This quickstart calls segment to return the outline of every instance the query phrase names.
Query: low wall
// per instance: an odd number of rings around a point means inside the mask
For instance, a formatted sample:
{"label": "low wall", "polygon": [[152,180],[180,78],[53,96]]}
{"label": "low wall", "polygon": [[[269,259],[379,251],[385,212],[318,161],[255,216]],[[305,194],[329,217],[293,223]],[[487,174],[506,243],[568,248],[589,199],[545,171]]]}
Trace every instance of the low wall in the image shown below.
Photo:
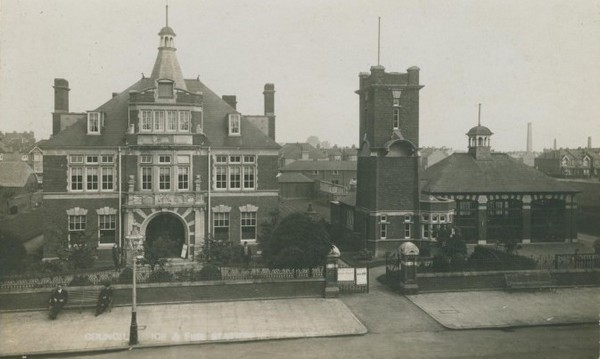
{"label": "low wall", "polygon": [[[166,283],[137,284],[137,304],[143,304],[212,301],[216,301],[305,297],[324,297],[324,278],[312,278],[308,279],[284,280],[248,280]],[[0,311],[29,310],[42,310],[47,309],[47,304],[51,291],[47,289],[27,289],[25,290],[0,292]],[[114,306],[131,306],[132,285],[113,285],[114,291]],[[65,287],[67,291],[72,292],[85,289],[99,292],[102,286],[90,286],[88,287]]]}
{"label": "low wall", "polygon": [[[417,274],[417,280],[419,288],[419,293],[470,290],[501,290],[507,288],[505,282],[504,275],[508,273],[525,273],[529,272],[534,273],[538,271],[533,270],[531,271],[504,271],[470,272],[436,273],[425,273]],[[571,286],[594,285],[600,285],[600,269],[575,269],[571,270],[549,270],[550,273],[557,286]]]}

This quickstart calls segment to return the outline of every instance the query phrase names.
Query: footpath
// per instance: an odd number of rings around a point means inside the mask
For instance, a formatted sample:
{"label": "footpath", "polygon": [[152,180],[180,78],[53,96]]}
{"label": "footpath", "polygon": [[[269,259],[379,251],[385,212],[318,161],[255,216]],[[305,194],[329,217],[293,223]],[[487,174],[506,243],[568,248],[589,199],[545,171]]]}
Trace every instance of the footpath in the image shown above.
{"label": "footpath", "polygon": [[[135,347],[145,347],[208,343],[337,336],[364,335],[368,331],[340,299],[305,298],[301,299],[261,300],[227,302],[137,306],[137,317],[139,344]],[[19,356],[39,354],[89,352],[128,349],[128,345],[131,311],[131,307],[115,307],[111,311],[95,317],[92,309],[82,311],[74,310],[63,310],[57,320],[48,320],[47,312],[37,311],[0,313],[0,356]]]}
{"label": "footpath", "polygon": [[543,325],[596,323],[600,312],[600,287],[584,287],[582,288],[560,288],[548,290],[519,292],[483,291],[431,293],[407,296],[409,300],[446,328],[455,329],[509,328],[514,327]]}

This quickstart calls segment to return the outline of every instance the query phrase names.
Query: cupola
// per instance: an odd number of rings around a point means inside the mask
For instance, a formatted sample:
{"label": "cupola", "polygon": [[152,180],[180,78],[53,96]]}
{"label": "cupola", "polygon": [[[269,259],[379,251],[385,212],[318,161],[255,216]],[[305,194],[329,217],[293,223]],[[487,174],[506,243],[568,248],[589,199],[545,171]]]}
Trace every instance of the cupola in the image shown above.
{"label": "cupola", "polygon": [[187,89],[182,73],[181,69],[176,56],[176,50],[174,42],[174,39],[176,35],[173,29],[168,24],[168,4],[166,7],[166,23],[159,33],[160,41],[158,49],[159,51],[152,72],[151,78],[158,82],[162,80],[170,80],[174,83],[174,87],[185,90]]}
{"label": "cupola", "polygon": [[468,140],[468,150],[469,154],[473,155],[476,159],[480,160],[491,159],[491,143],[490,138],[493,133],[492,133],[490,129],[486,127],[481,125],[481,104],[479,104],[479,108],[478,125],[472,128],[467,132]]}

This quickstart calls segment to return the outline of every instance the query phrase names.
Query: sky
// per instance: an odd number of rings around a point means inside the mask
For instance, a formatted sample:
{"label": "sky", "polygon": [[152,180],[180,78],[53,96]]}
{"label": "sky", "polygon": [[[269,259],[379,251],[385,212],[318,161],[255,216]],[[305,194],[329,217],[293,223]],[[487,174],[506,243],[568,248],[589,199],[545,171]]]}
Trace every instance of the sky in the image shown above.
{"label": "sky", "polygon": [[[378,17],[381,17],[381,64],[390,72],[404,72],[411,66],[421,67],[420,80],[425,87],[420,91],[420,145],[467,150],[466,132],[477,123],[478,103],[482,104],[482,124],[493,130],[492,149],[499,151],[525,150],[527,122],[532,122],[534,151],[552,147],[555,137],[559,147],[584,147],[591,135],[594,146],[600,148],[600,2],[596,0],[367,0],[201,0],[197,1],[169,0],[169,24],[176,32],[177,55],[185,78],[199,78],[218,95],[237,95],[238,110],[245,115],[263,114],[263,84],[274,83],[278,142],[302,142],[312,135],[339,145],[358,144],[358,75],[377,63]],[[70,110],[76,113],[94,109],[110,99],[112,92],[121,92],[144,75],[149,76],[157,53],[159,31],[165,24],[165,0],[0,0],[0,131],[34,131],[38,140],[50,136],[54,78],[66,78],[70,83]]]}

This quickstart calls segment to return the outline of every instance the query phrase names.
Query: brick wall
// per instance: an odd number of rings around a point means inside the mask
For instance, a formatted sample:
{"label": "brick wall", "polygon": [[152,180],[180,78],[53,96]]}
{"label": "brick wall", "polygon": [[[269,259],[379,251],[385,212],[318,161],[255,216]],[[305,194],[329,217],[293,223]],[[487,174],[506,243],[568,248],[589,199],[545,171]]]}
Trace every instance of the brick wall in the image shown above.
{"label": "brick wall", "polygon": [[67,156],[46,155],[43,157],[44,169],[44,179],[43,184],[44,192],[67,192]]}
{"label": "brick wall", "polygon": [[257,189],[262,190],[278,190],[278,183],[277,179],[278,169],[278,155],[262,155],[257,158],[258,164],[258,185]]}
{"label": "brick wall", "polygon": [[414,210],[418,210],[418,182],[417,178],[418,164],[418,157],[377,157],[377,170],[378,174],[377,181],[377,209]]}

